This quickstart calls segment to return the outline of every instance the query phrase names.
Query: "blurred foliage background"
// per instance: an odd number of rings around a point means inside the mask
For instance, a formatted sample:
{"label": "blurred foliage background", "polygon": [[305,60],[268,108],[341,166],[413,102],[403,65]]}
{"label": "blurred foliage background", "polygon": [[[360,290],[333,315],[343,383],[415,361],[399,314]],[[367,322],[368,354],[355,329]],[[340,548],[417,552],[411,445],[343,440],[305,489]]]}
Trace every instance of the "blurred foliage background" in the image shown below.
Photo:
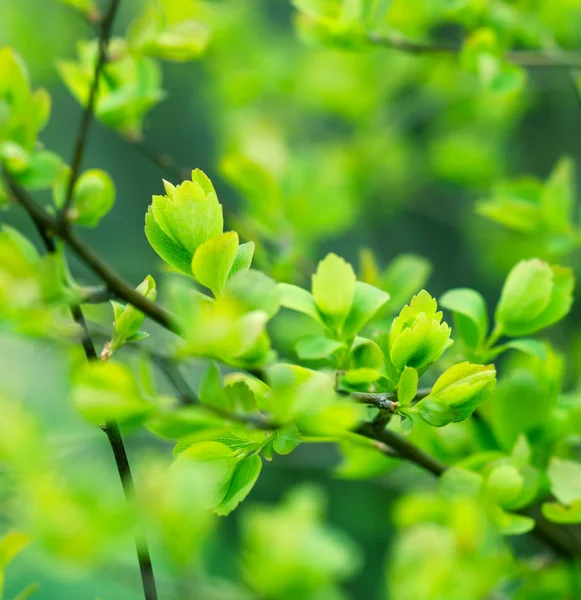
{"label": "blurred foliage background", "polygon": [[[226,221],[248,239],[261,238],[256,260],[279,279],[305,283],[317,261],[331,249],[358,265],[362,246],[371,249],[381,269],[402,252],[425,256],[434,267],[427,287],[435,297],[452,287],[477,287],[493,305],[507,272],[518,259],[536,256],[570,264],[579,272],[576,241],[556,239],[540,227],[506,228],[475,210],[478,203],[493,197],[499,183],[530,174],[544,181],[564,154],[577,164],[581,154],[581,110],[575,78],[569,69],[548,67],[523,70],[507,89],[484,89],[474,74],[461,67],[454,55],[415,55],[381,47],[343,48],[312,43],[313,32],[296,24],[296,9],[287,0],[217,0],[191,3],[191,11],[209,31],[209,46],[198,61],[163,63],[163,87],[168,96],[145,116],[143,142],[128,141],[99,123],[93,126],[85,164],[110,172],[117,187],[117,203],[100,228],[86,232],[86,239],[129,280],[138,282],[146,271],[157,275],[162,265],[144,237],[142,222],[152,194],[162,193],[161,178],[178,183],[176,169],[199,167],[210,176],[226,209]],[[268,465],[244,506],[220,524],[202,560],[214,581],[201,580],[197,589],[174,593],[175,597],[240,598],[240,590],[230,590],[224,579],[237,578],[241,540],[255,504],[277,505],[296,484],[314,483],[322,489],[328,505],[328,523],[350,536],[357,548],[350,549],[347,564],[366,557],[345,586],[351,598],[405,597],[388,595],[385,572],[394,537],[391,513],[402,490],[432,488],[435,482],[414,468],[397,468],[379,479],[360,481],[335,476],[339,455],[331,445],[313,445]],[[57,63],[75,58],[77,41],[93,37],[92,25],[66,4],[48,0],[0,0],[0,47],[10,45],[22,53],[36,85],[47,87],[53,97],[53,116],[42,138],[45,145],[69,160],[82,111],[57,74]],[[0,356],[3,386],[31,402],[52,434],[52,450],[77,469],[86,470],[106,488],[112,466],[99,432],[85,425],[61,399],[66,395],[66,362],[47,345],[1,335]],[[81,599],[86,598],[139,598],[130,543],[117,572],[58,571],[37,552],[26,553],[12,566],[7,588],[8,598],[32,581],[42,584],[37,598]],[[542,34],[517,16],[523,2],[431,2],[427,0],[392,0],[389,26],[414,39],[432,37],[455,42],[471,16],[467,13],[442,25],[441,6],[486,4],[492,7],[487,17],[509,41],[534,47]],[[577,49],[581,40],[581,3],[571,0],[554,0],[532,10],[561,47]],[[573,388],[579,371],[577,329],[581,315],[576,304],[564,327],[552,333],[574,357],[567,366],[567,387]],[[138,0],[124,0],[114,30],[122,33],[145,5]],[[24,212],[10,211],[5,220],[36,239]],[[173,156],[169,169],[152,163],[143,152]],[[148,448],[138,434],[129,440],[132,459]],[[159,578],[162,589],[174,589],[161,568]],[[74,268],[88,282],[93,276],[73,261]],[[433,552],[439,554],[442,542],[435,536]],[[334,568],[347,570],[338,556]],[[274,260],[263,250],[274,246]]]}

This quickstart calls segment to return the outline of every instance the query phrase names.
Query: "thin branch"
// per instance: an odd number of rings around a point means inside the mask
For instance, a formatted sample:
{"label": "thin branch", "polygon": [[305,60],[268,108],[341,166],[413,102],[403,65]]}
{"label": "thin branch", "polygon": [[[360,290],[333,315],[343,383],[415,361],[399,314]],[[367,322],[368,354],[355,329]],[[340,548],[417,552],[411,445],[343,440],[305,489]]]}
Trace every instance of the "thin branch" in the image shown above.
{"label": "thin branch", "polygon": [[365,423],[358,428],[357,432],[367,437],[380,441],[394,449],[400,457],[414,463],[438,477],[442,475],[447,468],[447,466],[436,459],[417,446],[410,442],[404,437],[389,429],[378,432],[372,427],[370,423]]}
{"label": "thin branch", "polygon": [[[136,496],[135,486],[124,443],[118,425],[116,421],[111,421],[100,427],[106,434],[114,456],[117,468],[127,502],[132,502]],[[145,600],[158,600],[156,584],[151,558],[147,542],[144,536],[135,534],[135,542],[143,589]]]}
{"label": "thin branch", "polygon": [[164,374],[169,383],[174,387],[178,394],[182,403],[186,405],[199,405],[200,408],[208,411],[228,420],[240,423],[259,429],[267,431],[276,429],[281,426],[261,413],[247,414],[242,414],[234,412],[212,405],[200,404],[199,399],[190,387],[179,369],[178,365],[170,358],[154,352],[148,352],[149,356]]}
{"label": "thin branch", "polygon": [[[101,427],[106,434],[113,454],[126,499],[129,503],[135,496],[135,487],[124,443],[118,425],[115,421],[111,421]],[[157,592],[151,559],[146,539],[136,533],[135,542],[145,600],[158,600]],[[81,342],[88,362],[98,360],[98,356],[88,328],[84,314],[80,306],[73,304],[70,308],[73,319],[81,330]],[[49,253],[53,254],[56,250],[56,246],[50,234],[50,230],[46,228],[46,222],[37,215],[29,213]]]}
{"label": "thin branch", "polygon": [[147,299],[117,273],[91,248],[64,224],[50,215],[43,209],[37,205],[29,195],[14,179],[10,174],[4,171],[4,177],[13,195],[29,214],[35,223],[50,235],[55,235],[64,241],[83,262],[97,274],[106,285],[107,289],[120,298],[133,305],[150,318],[174,333],[179,334],[177,324],[168,311]]}
{"label": "thin branch", "polygon": [[[373,393],[363,392],[355,392],[348,395],[359,403],[360,403],[374,406],[383,411],[387,411],[389,413],[396,413],[400,406],[398,400],[397,394],[392,392]],[[424,388],[418,390],[414,400],[418,401],[428,396],[431,392],[431,388]]]}
{"label": "thin branch", "polygon": [[[505,53],[504,58],[509,62],[527,68],[561,68],[566,69],[581,68],[581,53],[568,53],[550,54],[542,51],[514,50]],[[401,36],[372,34],[366,38],[370,44],[416,55],[440,55],[457,56],[462,51],[462,47],[442,44],[418,42]]]}
{"label": "thin branch", "polygon": [[83,112],[75,146],[71,168],[71,173],[66,192],[65,201],[59,217],[64,223],[73,199],[73,190],[78,178],[88,138],[89,129],[93,118],[98,92],[100,77],[107,60],[107,49],[111,34],[114,19],[120,4],[120,0],[111,0],[108,11],[101,21],[100,33],[98,43],[98,56],[86,106]]}
{"label": "thin branch", "polygon": [[167,171],[177,178],[178,181],[190,179],[191,175],[191,170],[177,164],[173,157],[167,153],[159,154],[149,146],[147,144],[144,140],[140,139],[135,140],[125,137],[122,138],[125,140],[138,150],[141,155],[160,168]]}

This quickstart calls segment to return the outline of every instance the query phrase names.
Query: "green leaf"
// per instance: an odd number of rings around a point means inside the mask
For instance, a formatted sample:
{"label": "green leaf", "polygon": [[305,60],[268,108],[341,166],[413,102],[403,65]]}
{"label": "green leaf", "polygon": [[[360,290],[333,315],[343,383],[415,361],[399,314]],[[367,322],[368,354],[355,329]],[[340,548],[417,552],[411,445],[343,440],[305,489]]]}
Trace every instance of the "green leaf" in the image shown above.
{"label": "green leaf", "polygon": [[137,383],[129,368],[118,362],[108,361],[88,363],[77,371],[73,384],[73,401],[77,409],[86,420],[95,425],[100,425],[115,420],[121,423],[128,422],[137,422],[142,420],[154,407],[144,399]]}
{"label": "green leaf", "polygon": [[228,280],[237,274],[237,273],[247,271],[250,269],[255,249],[255,245],[254,242],[249,242],[239,245],[233,265],[228,276]]}
{"label": "green leaf", "polygon": [[302,338],[295,344],[295,350],[300,360],[315,360],[327,358],[337,351],[346,347],[344,343],[327,338],[323,336],[309,336]]}
{"label": "green leaf", "polygon": [[440,493],[445,499],[450,500],[460,497],[478,497],[482,487],[482,477],[478,474],[460,467],[454,466],[445,470],[438,482],[438,489]]}
{"label": "green leaf", "polygon": [[278,286],[280,293],[280,297],[281,305],[286,308],[308,315],[318,322],[322,322],[321,316],[317,308],[313,295],[301,288],[292,284],[280,283]]}
{"label": "green leaf", "polygon": [[512,340],[495,349],[496,352],[503,352],[510,349],[513,349],[538,358],[544,361],[548,359],[548,353],[546,344],[538,340],[526,338],[522,338],[518,339]]}
{"label": "green leaf", "polygon": [[71,213],[71,219],[79,225],[87,227],[96,227],[102,218],[110,211],[114,204],[115,198],[115,187],[112,179],[106,172],[96,169],[92,169],[82,173],[75,185],[73,193],[73,205]]}
{"label": "green leaf", "polygon": [[402,372],[399,380],[397,392],[399,404],[403,407],[409,404],[415,397],[417,393],[419,377],[416,369],[406,366]]}
{"label": "green leaf", "polygon": [[522,177],[511,181],[503,182],[495,187],[492,199],[476,203],[476,213],[509,229],[523,233],[532,233],[538,230],[541,225],[543,218],[540,205],[540,199],[542,188],[542,183],[534,177]]}
{"label": "green leaf", "polygon": [[552,267],[545,262],[535,259],[531,259],[517,264],[510,273],[504,285],[500,300],[496,310],[496,321],[506,335],[513,336],[519,336],[533,333],[554,323],[566,315],[572,305],[572,294],[574,282],[571,270],[560,267]]}
{"label": "green leaf", "polygon": [[393,322],[388,339],[390,360],[400,372],[406,365],[415,368],[421,375],[434,362],[438,359],[451,344],[450,338],[451,330],[447,324],[442,322],[442,313],[437,311],[437,302],[427,291],[423,290],[413,297],[409,305],[404,306],[399,315]]}
{"label": "green leaf", "polygon": [[531,531],[534,529],[536,524],[534,519],[529,517],[505,511],[498,507],[497,506],[493,512],[493,519],[501,534],[509,536],[512,535],[522,535]]}
{"label": "green leaf", "polygon": [[291,453],[302,441],[301,435],[298,429],[294,423],[290,423],[277,430],[273,443],[273,448],[279,455],[286,455]]}
{"label": "green leaf", "polygon": [[281,302],[281,297],[280,288],[273,279],[261,272],[252,269],[245,271],[241,271],[229,280],[221,295],[226,299],[231,299],[238,304],[244,313],[260,310],[266,312],[271,319],[278,312]]}
{"label": "green leaf", "polygon": [[179,454],[176,460],[176,465],[190,461],[207,465],[210,471],[214,485],[211,504],[215,507],[219,507],[228,494],[232,484],[234,473],[240,462],[235,452],[228,446],[222,443],[214,441],[204,441],[194,444]]}
{"label": "green leaf", "polygon": [[3,536],[0,540],[0,571],[4,570],[12,561],[20,553],[31,543],[32,539],[28,534],[17,531],[11,531]]}
{"label": "green leaf", "polygon": [[408,414],[403,412],[399,412],[400,418],[400,425],[403,435],[405,436],[409,435],[412,431],[414,426],[414,421],[412,417]]}
{"label": "green leaf", "polygon": [[351,309],[343,326],[342,335],[343,339],[350,339],[358,333],[389,299],[389,294],[369,284],[360,282],[356,282]]}
{"label": "green leaf", "polygon": [[258,410],[257,402],[254,394],[245,381],[237,381],[228,385],[223,388],[224,392],[230,400],[233,410],[244,413],[250,412],[254,412]]}
{"label": "green leaf", "polygon": [[200,403],[228,410],[234,410],[234,403],[230,397],[226,394],[223,388],[219,368],[215,362],[210,362],[201,380],[199,392]]}
{"label": "green leaf", "polygon": [[573,461],[561,459],[554,457],[550,461],[547,473],[551,487],[551,491],[560,503],[567,506],[572,505],[577,501],[581,499],[581,464]]}
{"label": "green leaf", "polygon": [[517,468],[509,464],[502,464],[493,468],[486,480],[485,485],[486,492],[494,502],[505,508],[509,508],[518,498],[522,492],[524,483],[523,477]]}
{"label": "green leaf", "polygon": [[409,298],[418,293],[426,284],[430,276],[432,269],[430,262],[419,256],[411,254],[403,254],[396,257],[388,266],[381,278],[381,287],[387,291],[391,296],[387,305],[390,311],[398,311],[407,302]]}
{"label": "green leaf", "polygon": [[416,409],[422,419],[427,423],[435,427],[442,427],[452,422],[459,420],[459,415],[453,408],[428,397],[419,402]]}
{"label": "green leaf", "polygon": [[[145,319],[145,315],[131,304],[124,306],[112,301],[115,318],[112,338],[108,349],[107,356],[109,357],[125,344],[129,342],[135,342],[148,337],[148,333],[139,331]],[[156,283],[152,276],[147,276],[145,280],[136,288],[136,291],[152,302],[156,301],[157,295]]]}
{"label": "green leaf", "polygon": [[45,150],[42,150],[31,153],[27,168],[23,171],[17,174],[16,179],[23,187],[32,190],[38,190],[50,188],[58,177],[63,165],[62,159],[55,153]]}
{"label": "green leaf", "polygon": [[462,339],[469,348],[476,348],[485,340],[488,330],[488,315],[486,303],[483,297],[476,291],[469,289],[462,288],[448,291],[442,297],[439,302],[441,306],[453,312],[457,331]]}
{"label": "green leaf", "polygon": [[214,510],[218,515],[223,516],[227,515],[235,509],[246,497],[250,493],[260,474],[262,467],[262,460],[258,454],[254,454],[240,461],[236,466],[233,472],[228,490],[224,498]]}
{"label": "green leaf", "polygon": [[199,246],[196,250],[192,260],[192,271],[195,278],[203,285],[211,290],[216,297],[218,297],[225,285],[234,263],[238,250],[238,234],[235,232],[227,232],[211,238]]}
{"label": "green leaf", "polygon": [[581,524],[581,499],[573,502],[570,506],[566,506],[556,503],[543,503],[542,508],[542,512],[546,519],[555,523],[565,525]]}
{"label": "green leaf", "polygon": [[575,183],[575,170],[573,160],[569,157],[563,157],[559,161],[552,172],[542,191],[541,198],[541,203],[544,219],[551,231],[560,232],[569,232],[571,225],[571,218],[574,206],[576,196]]}
{"label": "green leaf", "polygon": [[[435,383],[428,397],[418,403],[415,408],[419,408],[421,417],[425,412],[422,405],[428,401],[428,416],[437,409],[434,403],[443,405],[440,409],[441,413],[438,418],[439,422],[448,414],[443,407],[452,408],[456,421],[461,421],[471,416],[476,407],[490,398],[494,391],[496,384],[496,371],[494,365],[478,365],[465,362],[453,366],[444,372]],[[427,421],[431,424],[435,423]]]}
{"label": "green leaf", "polygon": [[190,276],[192,275],[192,256],[187,250],[167,236],[159,226],[153,216],[150,208],[146,215],[145,233],[148,241],[157,254],[167,263],[178,270]]}
{"label": "green leaf", "polygon": [[312,276],[312,290],[316,305],[319,310],[328,320],[331,325],[341,325],[344,321],[352,308],[356,284],[356,276],[351,265],[337,255],[330,253],[318,265],[316,273]]}
{"label": "green leaf", "polygon": [[8,241],[18,247],[20,251],[28,262],[33,263],[37,262],[39,260],[40,256],[34,244],[26,237],[16,229],[6,224],[2,224],[0,228],[0,238]]}

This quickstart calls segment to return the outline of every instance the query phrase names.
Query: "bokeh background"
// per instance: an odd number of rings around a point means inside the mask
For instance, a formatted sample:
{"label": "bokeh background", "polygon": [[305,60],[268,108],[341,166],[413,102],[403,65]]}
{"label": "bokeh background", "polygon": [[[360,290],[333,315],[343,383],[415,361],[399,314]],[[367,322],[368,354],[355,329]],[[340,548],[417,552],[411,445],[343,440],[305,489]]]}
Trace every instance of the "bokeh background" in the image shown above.
{"label": "bokeh background", "polygon": [[[272,234],[280,243],[271,270],[283,279],[307,283],[313,265],[329,251],[335,251],[357,266],[361,247],[371,248],[382,268],[403,252],[427,257],[433,268],[427,287],[436,297],[451,287],[475,287],[494,305],[506,273],[520,257],[540,256],[579,266],[576,252],[556,253],[541,235],[512,232],[476,214],[475,203],[490,197],[495,183],[527,173],[545,179],[562,156],[581,157],[581,106],[569,69],[541,68],[527,71],[524,87],[500,95],[481,89],[472,74],[460,69],[454,57],[414,56],[388,49],[336,49],[309,44],[296,30],[293,6],[286,0],[215,0],[201,13],[213,34],[208,49],[199,60],[182,64],[163,63],[163,86],[168,96],[145,117],[144,134],[146,146],[158,155],[171,154],[175,166],[203,169],[212,179],[222,203],[228,208],[227,225],[245,233],[250,240],[258,230],[252,220],[265,204],[281,202],[284,226]],[[236,576],[240,532],[239,521],[246,504],[278,502],[293,484],[312,481],[323,488],[328,499],[328,521],[354,538],[365,557],[363,567],[347,586],[353,598],[387,598],[384,573],[393,533],[389,517],[391,506],[411,480],[417,488],[434,485],[430,478],[412,469],[396,470],[378,480],[354,481],[337,477],[333,470],[340,458],[334,448],[316,444],[268,464],[245,505],[221,524],[203,560],[214,577]],[[143,234],[143,218],[153,194],[162,193],[162,177],[177,183],[177,174],[148,160],[136,145],[94,122],[84,165],[109,171],[117,187],[117,205],[97,229],[83,232],[84,237],[130,281],[137,283],[148,273],[158,276],[162,265]],[[27,61],[35,85],[47,87],[53,97],[52,119],[41,140],[68,161],[82,111],[59,77],[54,64],[74,56],[77,40],[93,37],[91,26],[70,7],[52,0],[0,0],[0,46],[13,45]],[[58,449],[75,464],[94,464],[95,477],[106,477],[112,466],[101,435],[79,422],[62,400],[67,377],[53,351],[2,335],[0,339],[0,367],[3,379],[28,398],[58,435]],[[41,599],[135,598],[130,550],[118,576],[58,571],[34,555],[14,565],[7,593],[35,580],[41,584]],[[422,35],[431,28],[429,1],[393,1],[393,24],[409,36]],[[276,193],[241,189],[231,171],[240,156],[258,158],[275,180]],[[571,2],[571,18],[561,34],[565,44],[574,49],[581,34],[577,24],[581,6]],[[114,30],[122,32],[144,5],[139,0],[124,0]],[[13,208],[1,218],[36,238],[24,213]],[[552,333],[574,349],[576,340],[563,334],[581,319],[577,304],[565,328]],[[452,26],[436,32],[441,39],[457,40],[460,33]],[[132,456],[148,448],[137,435],[129,441]],[[75,271],[83,281],[93,281],[92,276],[73,260]],[[189,375],[194,382],[199,373],[194,366]],[[285,256],[285,239],[294,254]],[[207,589],[198,597],[213,597]]]}

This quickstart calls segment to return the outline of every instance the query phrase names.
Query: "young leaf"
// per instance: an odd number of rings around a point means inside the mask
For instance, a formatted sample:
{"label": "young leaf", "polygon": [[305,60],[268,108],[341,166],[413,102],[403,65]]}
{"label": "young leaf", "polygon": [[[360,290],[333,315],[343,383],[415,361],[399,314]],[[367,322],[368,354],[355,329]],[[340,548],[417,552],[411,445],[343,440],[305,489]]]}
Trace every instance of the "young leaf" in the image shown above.
{"label": "young leaf", "polygon": [[569,506],[581,499],[581,464],[573,461],[553,457],[550,462],[547,473],[551,486],[551,491],[560,503],[564,505]]}
{"label": "young leaf", "polygon": [[273,448],[279,455],[286,455],[291,453],[301,442],[301,435],[298,429],[294,423],[290,423],[277,430],[273,443]]}
{"label": "young leaf", "polygon": [[443,295],[439,302],[441,306],[453,312],[457,331],[462,339],[469,348],[477,348],[484,340],[488,331],[488,315],[486,303],[483,297],[476,291],[469,289],[455,289],[447,292]]}
{"label": "young leaf", "polygon": [[[496,384],[496,371],[494,365],[476,365],[465,362],[453,366],[442,374],[433,386],[429,396],[418,403],[414,409],[419,411],[421,416],[429,423],[436,426],[441,426],[453,421],[461,421],[471,416],[476,407],[490,398],[494,391]],[[450,417],[452,421],[446,421]],[[436,425],[435,422],[441,423]]]}
{"label": "young leaf", "polygon": [[496,312],[496,321],[506,335],[513,336],[528,335],[548,326],[564,317],[570,309],[572,302],[573,280],[572,272],[568,269],[560,267],[552,267],[548,264],[537,259],[519,262],[507,277]]}
{"label": "young leaf", "polygon": [[295,349],[300,360],[314,360],[328,358],[335,352],[345,347],[344,343],[327,338],[323,336],[309,336],[302,338],[295,344]]}
{"label": "young leaf", "polygon": [[280,283],[278,286],[280,293],[281,306],[308,315],[317,321],[322,322],[321,316],[317,308],[313,295],[307,291],[297,286],[290,284]]}
{"label": "young leaf", "polygon": [[571,505],[567,506],[556,503],[543,503],[542,508],[542,512],[546,519],[555,523],[565,525],[581,524],[581,500],[576,500]]}
{"label": "young leaf", "polygon": [[250,268],[254,254],[255,246],[254,242],[248,242],[243,244],[239,245],[236,256],[228,277],[230,279],[238,273],[248,271]]}
{"label": "young leaf", "polygon": [[217,364],[211,361],[200,382],[199,397],[202,404],[213,406],[229,410],[234,410],[234,403],[230,397],[226,394],[222,386],[221,377]]}
{"label": "young leaf", "polygon": [[351,309],[343,326],[342,335],[343,339],[350,339],[358,333],[389,299],[389,294],[371,285],[360,282],[356,282]]}
{"label": "young leaf", "polygon": [[425,259],[419,256],[411,254],[403,254],[398,256],[390,263],[381,277],[381,288],[386,290],[391,296],[387,306],[390,312],[394,312],[400,310],[405,304],[408,299],[419,292],[426,284],[430,276],[432,269],[431,264]]}
{"label": "young leaf", "polygon": [[356,284],[356,277],[352,267],[345,260],[330,252],[318,265],[316,273],[312,276],[312,290],[316,305],[320,312],[328,318],[330,324],[337,325],[342,324],[352,308]]}
{"label": "young leaf", "polygon": [[192,271],[195,278],[203,285],[208,288],[213,292],[214,296],[218,297],[225,285],[237,255],[238,249],[238,236],[236,232],[226,232],[209,239],[198,247],[195,252],[192,261]]}
{"label": "young leaf", "polygon": [[419,378],[417,370],[406,366],[402,372],[399,380],[397,393],[400,406],[403,407],[409,404],[415,397],[417,393],[418,383]]}
{"label": "young leaf", "polygon": [[233,472],[228,490],[223,499],[214,510],[218,515],[223,516],[227,515],[239,505],[246,497],[250,493],[260,474],[262,466],[262,460],[258,454],[254,454],[238,462]]}
{"label": "young leaf", "polygon": [[524,481],[522,476],[517,468],[509,464],[502,464],[493,468],[485,482],[485,489],[490,498],[496,503],[504,508],[510,508],[520,495],[523,489]]}

